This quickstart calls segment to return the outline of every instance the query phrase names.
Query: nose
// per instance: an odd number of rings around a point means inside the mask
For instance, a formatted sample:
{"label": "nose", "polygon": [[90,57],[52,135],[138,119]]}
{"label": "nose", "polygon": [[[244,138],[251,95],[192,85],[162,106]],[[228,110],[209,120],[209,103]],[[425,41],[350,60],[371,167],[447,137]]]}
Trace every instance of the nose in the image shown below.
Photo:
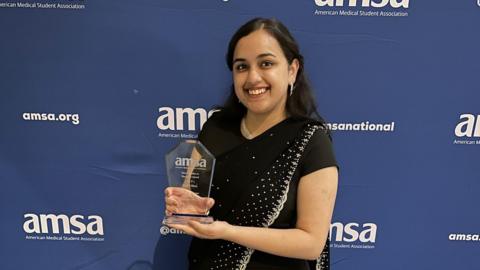
{"label": "nose", "polygon": [[248,70],[248,74],[246,82],[246,86],[247,88],[255,85],[262,81],[262,78],[260,72],[255,68],[251,68]]}

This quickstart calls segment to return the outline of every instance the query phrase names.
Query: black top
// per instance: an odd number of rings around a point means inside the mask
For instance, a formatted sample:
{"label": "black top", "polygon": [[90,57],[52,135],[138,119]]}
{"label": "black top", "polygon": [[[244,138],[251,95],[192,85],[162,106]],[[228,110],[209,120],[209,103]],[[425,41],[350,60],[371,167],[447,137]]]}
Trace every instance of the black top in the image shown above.
{"label": "black top", "polygon": [[[232,224],[248,226],[261,226],[275,228],[294,228],[296,221],[296,196],[298,183],[301,177],[315,171],[326,167],[337,166],[328,132],[320,123],[310,119],[288,118],[251,140],[244,138],[240,131],[240,119],[233,119],[221,111],[212,115],[204,125],[198,139],[217,157],[211,195],[216,202],[210,213],[215,219],[227,221]],[[239,261],[249,269],[309,269],[307,261],[271,255],[263,252],[250,250],[222,240],[204,240],[193,238],[189,254],[190,269],[209,269],[214,265],[218,266],[223,257],[217,254],[222,250],[214,250],[220,248],[231,249],[237,256],[242,257]],[[223,260],[231,258],[227,254]],[[230,269],[224,264],[222,269]],[[214,264],[214,257],[218,257]]]}

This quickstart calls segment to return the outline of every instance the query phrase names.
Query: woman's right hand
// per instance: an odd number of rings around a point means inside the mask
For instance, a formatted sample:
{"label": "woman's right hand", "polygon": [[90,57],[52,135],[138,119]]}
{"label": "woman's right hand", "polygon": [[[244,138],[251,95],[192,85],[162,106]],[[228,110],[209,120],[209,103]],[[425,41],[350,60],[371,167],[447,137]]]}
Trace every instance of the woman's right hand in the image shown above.
{"label": "woman's right hand", "polygon": [[178,187],[169,187],[165,189],[165,214],[170,217],[173,213],[192,214],[207,214],[208,212],[214,204],[214,199],[206,197],[201,197],[196,194],[190,190],[184,188]]}

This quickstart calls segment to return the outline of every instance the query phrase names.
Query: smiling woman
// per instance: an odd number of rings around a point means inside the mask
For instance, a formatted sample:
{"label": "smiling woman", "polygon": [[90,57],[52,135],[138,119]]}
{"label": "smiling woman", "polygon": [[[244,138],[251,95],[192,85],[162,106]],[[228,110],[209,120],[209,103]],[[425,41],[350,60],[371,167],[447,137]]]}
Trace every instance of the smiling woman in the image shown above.
{"label": "smiling woman", "polygon": [[[216,165],[211,194],[212,198],[198,198],[199,211],[208,208],[217,221],[211,224],[203,224],[193,221],[183,225],[171,225],[175,228],[194,236],[189,253],[189,269],[293,269],[297,270],[318,269],[329,269],[328,234],[337,188],[338,176],[337,165],[333,152],[329,133],[322,118],[318,115],[311,92],[303,71],[303,60],[297,44],[285,26],[275,19],[256,18],[246,23],[234,35],[229,44],[227,55],[227,64],[232,71],[233,83],[230,96],[219,112],[214,113],[204,125],[198,139],[216,156]],[[182,195],[167,188],[166,193],[166,215],[182,211],[179,201]]]}
{"label": "smiling woman", "polygon": [[[269,122],[278,122],[286,118],[286,112],[285,107],[288,93],[287,88],[293,89],[294,84],[299,65],[297,59],[293,59],[291,64],[285,58],[278,42],[265,30],[259,29],[239,40],[235,49],[233,59],[233,76],[235,93],[240,102],[248,109],[245,119],[245,124],[248,130],[248,122],[252,126],[254,121],[263,122],[265,118],[269,118]],[[254,136],[263,132],[263,130],[255,130]]]}

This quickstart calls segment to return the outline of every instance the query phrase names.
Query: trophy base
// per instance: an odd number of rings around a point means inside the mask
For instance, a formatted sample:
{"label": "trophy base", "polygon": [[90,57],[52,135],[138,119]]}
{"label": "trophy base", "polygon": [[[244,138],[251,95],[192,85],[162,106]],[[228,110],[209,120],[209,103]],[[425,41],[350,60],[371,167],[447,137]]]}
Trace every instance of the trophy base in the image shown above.
{"label": "trophy base", "polygon": [[166,216],[163,221],[162,223],[165,225],[174,224],[187,224],[189,220],[190,221],[193,220],[203,224],[209,224],[214,222],[214,221],[213,217],[207,215],[195,214],[181,214],[175,213],[171,215],[173,216]]}

